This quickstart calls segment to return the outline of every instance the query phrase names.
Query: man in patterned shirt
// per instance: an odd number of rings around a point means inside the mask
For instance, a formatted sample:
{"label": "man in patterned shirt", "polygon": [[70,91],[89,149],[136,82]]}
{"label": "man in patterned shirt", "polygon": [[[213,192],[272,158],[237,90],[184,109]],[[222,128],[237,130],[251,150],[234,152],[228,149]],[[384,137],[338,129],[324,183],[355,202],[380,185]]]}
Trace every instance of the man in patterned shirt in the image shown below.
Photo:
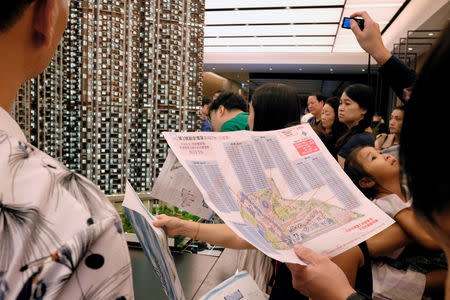
{"label": "man in patterned shirt", "polygon": [[41,73],[50,62],[66,26],[69,12],[69,0],[14,0],[1,2],[0,7],[0,300],[7,299],[134,299],[130,259],[119,216],[104,194],[92,183],[83,177],[70,171],[54,159],[29,144],[18,125],[9,115],[16,93],[23,82]]}

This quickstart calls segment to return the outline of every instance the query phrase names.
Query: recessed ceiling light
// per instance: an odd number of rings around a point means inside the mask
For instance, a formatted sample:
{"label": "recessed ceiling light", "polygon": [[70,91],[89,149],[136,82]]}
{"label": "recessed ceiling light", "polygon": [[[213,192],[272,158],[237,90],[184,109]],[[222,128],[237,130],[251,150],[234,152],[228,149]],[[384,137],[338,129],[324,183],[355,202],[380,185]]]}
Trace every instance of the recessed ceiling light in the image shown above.
{"label": "recessed ceiling light", "polygon": [[433,36],[435,34],[433,33],[428,33],[429,36]]}
{"label": "recessed ceiling light", "polygon": [[410,51],[412,51],[414,49],[410,47],[410,48],[407,49]]}
{"label": "recessed ceiling light", "polygon": [[363,68],[360,70],[363,72],[367,71]]}

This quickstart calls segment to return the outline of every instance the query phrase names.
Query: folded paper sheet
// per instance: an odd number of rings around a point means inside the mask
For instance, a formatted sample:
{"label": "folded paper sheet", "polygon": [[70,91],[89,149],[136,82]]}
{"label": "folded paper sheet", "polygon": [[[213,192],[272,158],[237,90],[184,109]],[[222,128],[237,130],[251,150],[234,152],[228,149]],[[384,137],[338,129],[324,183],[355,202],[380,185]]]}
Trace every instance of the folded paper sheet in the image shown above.
{"label": "folded paper sheet", "polygon": [[157,179],[152,188],[150,195],[152,197],[173,205],[189,213],[208,220],[214,213],[206,204],[201,193],[188,173],[175,156],[171,150],[166,159]]}
{"label": "folded paper sheet", "polygon": [[148,211],[143,204],[128,181],[127,180],[125,197],[122,205],[126,214],[130,221],[142,247],[148,259],[153,267],[153,271],[160,280],[164,290],[170,300],[183,300],[185,299],[182,287],[176,270],[174,261],[169,249],[167,240],[167,236],[163,229],[154,227],[152,223],[155,219]]}
{"label": "folded paper sheet", "polygon": [[326,255],[334,256],[369,238],[395,222],[362,194],[341,168],[309,125],[305,124],[275,131],[265,132],[239,131],[219,133],[197,132],[165,132],[164,136],[179,161],[191,176],[209,207],[215,211],[224,222],[240,236],[270,257],[283,262],[301,263],[292,249],[294,244],[300,243]]}

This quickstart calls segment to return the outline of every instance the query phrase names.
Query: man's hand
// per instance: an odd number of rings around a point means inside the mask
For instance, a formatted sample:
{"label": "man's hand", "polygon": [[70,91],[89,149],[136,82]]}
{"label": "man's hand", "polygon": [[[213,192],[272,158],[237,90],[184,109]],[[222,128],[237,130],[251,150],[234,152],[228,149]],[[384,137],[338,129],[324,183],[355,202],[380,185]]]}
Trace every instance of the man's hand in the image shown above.
{"label": "man's hand", "polygon": [[381,35],[379,24],[372,19],[367,12],[363,11],[361,12],[356,12],[351,15],[350,18],[360,17],[364,19],[364,28],[362,31],[359,27],[357,22],[353,20],[350,20],[351,29],[355,36],[360,46],[364,50],[374,58],[381,67],[392,55],[388,49],[384,45]]}
{"label": "man's hand", "polygon": [[296,264],[287,264],[288,268],[291,270],[294,288],[306,296],[310,297],[311,299],[330,300],[345,300],[349,296],[355,292],[348,281],[347,278],[342,270],[328,258],[300,245],[295,245],[294,250],[298,257],[302,260],[309,264],[305,266]]}

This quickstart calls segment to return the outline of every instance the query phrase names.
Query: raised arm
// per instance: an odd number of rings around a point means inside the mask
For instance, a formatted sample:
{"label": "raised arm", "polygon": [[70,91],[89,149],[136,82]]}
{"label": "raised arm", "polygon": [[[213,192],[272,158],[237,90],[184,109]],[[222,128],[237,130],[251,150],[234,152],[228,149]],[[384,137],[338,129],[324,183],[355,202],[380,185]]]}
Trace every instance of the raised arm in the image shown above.
{"label": "raised arm", "polygon": [[383,42],[379,26],[369,15],[366,11],[352,13],[350,18],[359,17],[364,18],[364,30],[360,29],[356,21],[352,20],[350,22],[352,31],[361,47],[376,60],[380,67],[379,71],[384,80],[386,80],[398,97],[404,101],[407,101],[409,97],[409,93],[405,93],[413,84],[417,74],[396,57],[392,55],[390,51],[385,46]]}
{"label": "raised arm", "polygon": [[350,21],[351,29],[355,36],[360,46],[364,50],[374,58],[381,67],[391,58],[392,54],[384,45],[380,31],[379,24],[372,19],[366,11],[352,13],[351,18],[359,17],[364,19],[364,28],[362,31],[359,27],[357,22],[353,20]]}
{"label": "raised arm", "polygon": [[164,215],[156,215],[157,220],[153,222],[153,225],[157,227],[165,227],[169,235],[181,235],[210,243],[214,245],[235,249],[254,249],[253,245],[252,245],[245,240],[241,238],[235,233],[225,224],[208,224],[182,220],[178,218]]}

